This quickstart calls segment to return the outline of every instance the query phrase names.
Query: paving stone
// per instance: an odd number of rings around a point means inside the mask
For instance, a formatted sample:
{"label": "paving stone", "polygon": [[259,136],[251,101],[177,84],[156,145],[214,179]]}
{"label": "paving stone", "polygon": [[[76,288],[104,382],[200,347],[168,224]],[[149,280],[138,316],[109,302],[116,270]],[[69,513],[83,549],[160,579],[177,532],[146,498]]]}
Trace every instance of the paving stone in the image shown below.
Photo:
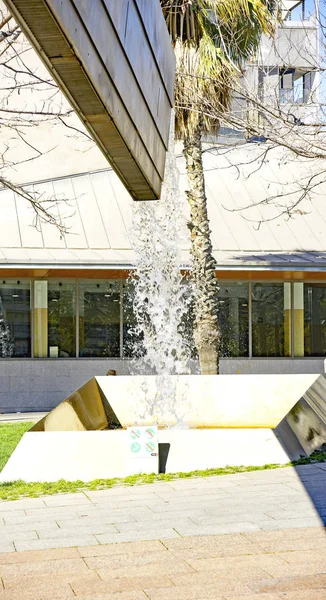
{"label": "paving stone", "polygon": [[84,558],[84,560],[89,569],[98,570],[103,569],[107,569],[111,572],[112,570],[130,566],[133,567],[148,565],[158,562],[160,564],[167,564],[182,561],[182,556],[180,555],[177,561],[174,555],[166,551],[165,554],[161,551],[156,552],[149,548],[148,550],[141,553],[130,553],[113,556],[114,555],[107,555],[88,557]]}
{"label": "paving stone", "polygon": [[0,536],[7,534],[14,534],[24,532],[40,530],[46,531],[51,530],[58,530],[59,528],[55,521],[28,521],[18,524],[13,524],[5,525],[2,529],[1,527]]}
{"label": "paving stone", "polygon": [[217,525],[214,524],[210,525],[200,525],[196,526],[184,527],[182,524],[175,527],[176,531],[182,536],[186,536],[220,534],[224,534],[242,532],[259,530],[259,525],[249,522],[236,522],[238,523],[233,523]]}
{"label": "paving stone", "polygon": [[76,548],[63,548],[61,549],[53,549],[45,551],[34,551],[18,552],[6,554],[5,553],[0,555],[0,564],[10,564],[42,561],[60,559],[79,558],[80,554]]}
{"label": "paving stone", "polygon": [[82,600],[148,600],[148,596],[142,591],[131,591],[133,592],[114,593],[96,594],[76,596]]}
{"label": "paving stone", "polygon": [[[153,577],[143,576],[144,577],[127,578],[103,580],[92,581],[92,594],[104,594],[118,592],[141,591],[146,587],[162,587],[167,584],[167,576],[151,576]],[[82,595],[89,594],[90,590],[89,582],[86,580],[79,580],[70,584],[74,592],[78,597]]]}
{"label": "paving stone", "polygon": [[195,525],[193,521],[184,517],[181,519],[173,518],[169,518],[151,521],[147,520],[139,522],[135,522],[117,523],[116,527],[121,533],[126,532],[133,532],[140,531],[155,530],[162,531],[163,528],[181,528],[187,530],[193,528]]}
{"label": "paving stone", "polygon": [[146,540],[169,539],[174,538],[178,538],[181,536],[174,529],[170,528],[164,529],[159,529],[143,531],[127,532],[114,534],[104,534],[96,535],[97,540],[102,544],[108,544],[122,542]]}
{"label": "paving stone", "polygon": [[[12,541],[16,539],[23,540],[27,540],[38,539],[38,537],[35,531],[30,527],[29,526],[29,530],[21,530],[18,528],[14,531],[7,530],[5,526],[1,531],[1,541],[5,541],[7,540]],[[48,528],[46,531],[50,531]]]}
{"label": "paving stone", "polygon": [[88,571],[86,564],[82,558],[71,558],[67,559],[58,559],[43,561],[44,560],[29,562],[21,562],[9,564],[0,564],[0,576],[4,578],[15,575],[41,574],[66,571],[64,572],[77,573]]}
{"label": "paving stone", "polygon": [[272,542],[282,540],[286,537],[287,540],[293,540],[298,538],[303,539],[308,539],[309,541],[313,538],[314,539],[326,540],[326,527],[318,527],[306,529],[301,528],[293,529],[289,529],[285,532],[279,531],[270,531],[248,532],[244,533],[243,537],[253,542],[261,543],[264,542]]}
{"label": "paving stone", "polygon": [[258,522],[256,523],[259,528],[263,530],[273,530],[282,529],[298,528],[315,527],[323,524],[322,518],[317,515],[313,517],[285,519],[272,520]]}
{"label": "paving stone", "polygon": [[6,553],[15,552],[15,547],[12,541],[2,541],[0,537],[0,553]]}
{"label": "paving stone", "polygon": [[326,585],[326,573],[318,573],[320,574],[306,575],[299,577],[296,576],[292,577],[287,577],[276,579],[272,578],[250,583],[250,588],[257,593],[270,592],[270,591],[279,592],[292,592],[298,590],[309,590],[322,589],[325,593]]}
{"label": "paving stone", "polygon": [[42,508],[46,506],[42,498],[29,498],[27,499],[16,500],[10,501],[5,501],[0,503],[0,512],[1,514],[8,511],[13,511],[20,510]]}
{"label": "paving stone", "polygon": [[220,598],[225,598],[224,594],[239,593],[245,594],[250,593],[250,589],[246,584],[239,582],[227,582],[216,582],[210,585],[208,584],[192,585],[189,581],[189,585],[180,585],[172,587],[171,586],[162,588],[145,588],[145,593],[150,600],[207,600],[211,598],[217,600]]}
{"label": "paving stone", "polygon": [[255,554],[263,551],[262,549],[247,539],[241,534],[198,536],[164,540],[164,544],[168,549],[180,551],[187,549],[193,549],[197,552],[202,546],[206,549],[212,548],[214,550],[223,553],[227,553],[232,552],[233,556],[235,551],[239,554]]}
{"label": "paving stone", "polygon": [[94,556],[114,556],[122,554],[134,554],[143,553],[149,550],[155,552],[155,553],[160,552],[164,554],[169,550],[158,540],[150,541],[127,542],[116,544],[102,545],[81,547],[77,549],[79,554],[84,558]]}
{"label": "paving stone", "polygon": [[96,524],[92,524],[91,526],[84,526],[82,523],[74,528],[67,528],[61,529],[57,527],[57,530],[52,529],[48,530],[48,529],[41,530],[37,529],[37,532],[40,539],[51,539],[76,538],[76,532],[78,532],[78,537],[89,535],[104,534],[113,534],[118,532],[118,529],[114,525],[110,524],[103,525],[100,521]]}
{"label": "paving stone", "polygon": [[98,542],[95,536],[88,535],[83,537],[74,537],[55,539],[42,539],[26,541],[19,541],[15,542],[15,546],[17,551],[36,550],[67,547],[73,547],[89,545],[94,545]]}
{"label": "paving stone", "polygon": [[190,573],[194,572],[192,568],[187,562],[170,557],[159,558],[154,562],[143,564],[132,564],[132,561],[127,565],[112,569],[107,567],[103,569],[96,569],[101,579],[105,580],[106,579],[127,577],[129,578],[134,577],[164,575],[171,577],[172,574]]}

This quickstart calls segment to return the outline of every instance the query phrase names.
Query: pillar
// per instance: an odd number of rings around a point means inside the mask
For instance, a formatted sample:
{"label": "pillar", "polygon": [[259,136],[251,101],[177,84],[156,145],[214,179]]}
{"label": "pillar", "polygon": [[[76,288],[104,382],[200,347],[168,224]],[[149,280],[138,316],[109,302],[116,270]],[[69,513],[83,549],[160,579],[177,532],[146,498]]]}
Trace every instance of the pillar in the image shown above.
{"label": "pillar", "polygon": [[34,286],[34,357],[48,357],[48,298],[47,281],[35,281]]}

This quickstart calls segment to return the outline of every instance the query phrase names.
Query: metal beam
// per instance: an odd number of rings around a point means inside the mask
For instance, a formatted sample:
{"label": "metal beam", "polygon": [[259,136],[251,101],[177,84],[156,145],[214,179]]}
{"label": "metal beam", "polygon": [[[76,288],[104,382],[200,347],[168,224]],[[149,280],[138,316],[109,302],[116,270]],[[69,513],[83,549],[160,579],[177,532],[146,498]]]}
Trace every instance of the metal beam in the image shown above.
{"label": "metal beam", "polygon": [[130,193],[135,200],[151,200],[159,198],[163,179],[173,96],[175,61],[159,0],[86,0],[5,0],[6,4],[47,68]]}

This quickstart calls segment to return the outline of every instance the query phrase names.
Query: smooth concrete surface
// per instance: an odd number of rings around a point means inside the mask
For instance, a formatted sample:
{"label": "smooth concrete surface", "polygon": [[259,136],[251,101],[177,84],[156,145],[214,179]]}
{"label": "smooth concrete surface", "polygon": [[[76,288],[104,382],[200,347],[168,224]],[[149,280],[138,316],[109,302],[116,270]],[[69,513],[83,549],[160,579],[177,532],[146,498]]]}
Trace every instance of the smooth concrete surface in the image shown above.
{"label": "smooth concrete surface", "polygon": [[[176,426],[180,423],[188,427],[251,428],[275,428],[280,422],[318,378],[315,374],[299,375],[230,375],[226,376],[206,375],[187,375],[164,377],[147,376],[95,377],[103,394],[122,427],[132,426],[137,423],[142,424],[157,423],[160,427]],[[157,400],[158,389],[167,389],[167,398],[163,400],[164,409]],[[172,394],[173,400],[169,400],[168,393]]]}
{"label": "smooth concrete surface", "polygon": [[[34,481],[58,481],[59,479],[89,481],[96,479],[122,477],[141,472],[158,472],[158,463],[155,471],[151,458],[146,462],[131,458],[128,432],[122,429],[110,431],[68,431],[26,432],[0,475],[0,482],[22,480],[29,482]],[[266,464],[287,464],[290,459],[289,455],[271,429],[219,429],[203,430],[185,429],[159,430],[158,435],[159,444],[169,444],[165,469],[165,473],[186,472],[222,467],[229,465],[262,466]],[[298,454],[291,458],[300,458]]]}
{"label": "smooth concrete surface", "polygon": [[87,481],[104,478],[124,477],[141,472],[153,472],[153,462],[149,460],[147,470],[146,463],[132,458],[129,449],[129,437],[127,431],[119,429],[114,431],[29,432],[24,435],[0,475],[0,482],[7,481],[13,481],[21,479],[25,481],[57,481],[61,479]]}
{"label": "smooth concrete surface", "polygon": [[[0,413],[31,412],[47,412],[51,410],[94,375],[105,375],[109,369],[116,369],[118,376],[131,374],[132,365],[130,360],[114,359],[8,359],[1,358],[0,363]],[[220,371],[221,375],[230,374],[302,374],[306,373],[319,374],[324,372],[324,359],[222,359],[220,361]],[[192,360],[191,367],[192,374],[198,373],[198,364]],[[150,374],[145,365],[141,365],[143,374]]]}
{"label": "smooth concrete surface", "polygon": [[[263,543],[264,552],[301,551],[302,557],[300,561],[298,554],[293,554],[293,563],[301,574],[305,577],[305,565],[310,563],[309,550],[318,549],[318,560],[314,567],[321,566],[325,571],[326,539],[322,540],[315,528],[322,528],[326,513],[326,463],[309,465],[202,478],[204,477],[157,482],[149,485],[121,486],[95,491],[85,490],[78,493],[26,498],[15,501],[0,501],[0,552],[26,551],[91,545],[99,548],[99,553],[106,554],[103,544],[112,544],[112,555],[117,552],[117,543],[157,539],[170,540],[182,545],[184,539],[196,536],[193,547],[201,547],[200,536],[205,536],[208,544],[213,535],[249,533],[259,546]],[[239,534],[234,544],[228,539],[219,553],[232,555],[235,550],[244,549],[247,555],[255,554],[249,547],[243,548],[244,538]],[[305,544],[301,536],[293,534],[297,528],[312,528],[305,535]],[[193,597],[188,594],[172,598],[175,600],[193,598],[197,600],[206,600],[206,596],[200,595]],[[141,563],[144,572],[150,576],[148,560]],[[208,554],[211,560],[215,555],[214,547],[210,546]],[[127,561],[125,576],[133,576],[128,571],[131,565]],[[4,577],[2,569],[3,561],[0,557],[0,574]],[[48,576],[46,565],[39,569]],[[183,559],[190,558],[189,551],[185,551]],[[4,590],[0,590],[0,596],[5,600]],[[172,563],[160,566],[171,569]],[[294,536],[296,540],[296,546],[292,546]],[[266,600],[263,595],[256,600]],[[24,560],[17,555],[17,561]],[[152,549],[155,555],[155,543]],[[35,578],[42,574],[35,573]],[[218,565],[213,561],[212,567]]]}

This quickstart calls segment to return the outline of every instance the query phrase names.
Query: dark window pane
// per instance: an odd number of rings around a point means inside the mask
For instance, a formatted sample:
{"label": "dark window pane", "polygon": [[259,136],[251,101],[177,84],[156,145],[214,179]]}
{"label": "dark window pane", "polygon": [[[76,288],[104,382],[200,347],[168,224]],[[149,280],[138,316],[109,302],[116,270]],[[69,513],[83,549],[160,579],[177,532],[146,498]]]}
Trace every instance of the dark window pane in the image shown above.
{"label": "dark window pane", "polygon": [[97,283],[80,283],[79,288],[79,355],[82,357],[120,357],[120,282],[110,281],[101,281]]}
{"label": "dark window pane", "polygon": [[0,285],[0,357],[10,356],[17,357],[31,357],[30,315],[30,282],[22,282],[18,283],[9,281]]}
{"label": "dark window pane", "polygon": [[76,324],[75,307],[76,303],[75,294],[75,284],[59,282],[60,283],[48,282],[48,335],[49,357],[76,357]]}
{"label": "dark window pane", "polygon": [[320,284],[304,284],[304,338],[305,356],[326,356],[326,285]]}
{"label": "dark window pane", "polygon": [[218,315],[220,332],[220,356],[231,357],[249,356],[249,325],[248,292],[248,283],[224,283],[220,285],[220,290],[218,296],[218,305],[219,311]]}
{"label": "dark window pane", "polygon": [[252,344],[253,356],[258,357],[267,357],[272,356],[279,357],[291,355],[291,314],[290,283],[280,284],[277,283],[273,284],[254,283],[252,286]]}
{"label": "dark window pane", "polygon": [[123,287],[123,356],[127,358],[135,358],[144,356],[145,352],[142,342],[143,337],[142,333],[137,326],[137,324],[133,308],[134,298],[134,286],[133,281],[129,280],[124,282]]}

